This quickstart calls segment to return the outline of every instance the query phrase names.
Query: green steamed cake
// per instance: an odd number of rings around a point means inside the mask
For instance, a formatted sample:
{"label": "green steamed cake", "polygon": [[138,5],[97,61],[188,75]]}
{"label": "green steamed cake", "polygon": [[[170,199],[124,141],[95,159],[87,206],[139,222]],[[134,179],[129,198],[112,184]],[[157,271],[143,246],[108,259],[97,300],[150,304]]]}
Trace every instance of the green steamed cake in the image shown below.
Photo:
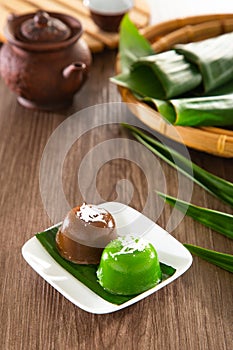
{"label": "green steamed cake", "polygon": [[133,236],[128,236],[115,239],[106,246],[102,254],[101,260],[97,272],[98,281],[105,290],[113,294],[126,295],[134,295],[145,291],[153,287],[161,281],[162,275],[157,253],[153,245],[144,239]]}

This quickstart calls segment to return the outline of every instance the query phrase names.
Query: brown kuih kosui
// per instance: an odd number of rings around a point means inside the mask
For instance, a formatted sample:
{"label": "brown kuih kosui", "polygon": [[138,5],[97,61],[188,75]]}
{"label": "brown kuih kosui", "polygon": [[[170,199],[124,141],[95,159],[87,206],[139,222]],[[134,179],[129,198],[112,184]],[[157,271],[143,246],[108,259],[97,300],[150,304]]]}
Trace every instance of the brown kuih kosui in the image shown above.
{"label": "brown kuih kosui", "polygon": [[114,219],[110,213],[106,210],[93,205],[84,203],[83,205],[76,207],[69,211],[62,224],[56,236],[56,244],[61,256],[70,261],[80,264],[99,264],[104,247],[111,241],[117,237],[115,223]]}

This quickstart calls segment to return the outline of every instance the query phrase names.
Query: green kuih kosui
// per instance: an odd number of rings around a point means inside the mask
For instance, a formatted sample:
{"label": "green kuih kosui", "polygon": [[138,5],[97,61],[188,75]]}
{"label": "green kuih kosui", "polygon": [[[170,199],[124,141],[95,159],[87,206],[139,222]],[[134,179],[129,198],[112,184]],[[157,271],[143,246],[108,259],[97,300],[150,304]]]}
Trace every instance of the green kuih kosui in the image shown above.
{"label": "green kuih kosui", "polygon": [[162,275],[157,253],[152,244],[141,238],[133,236],[126,236],[126,237],[115,239],[106,246],[103,252],[97,274],[98,281],[105,290],[113,294],[124,295],[135,295],[143,292],[153,287],[161,281]]}

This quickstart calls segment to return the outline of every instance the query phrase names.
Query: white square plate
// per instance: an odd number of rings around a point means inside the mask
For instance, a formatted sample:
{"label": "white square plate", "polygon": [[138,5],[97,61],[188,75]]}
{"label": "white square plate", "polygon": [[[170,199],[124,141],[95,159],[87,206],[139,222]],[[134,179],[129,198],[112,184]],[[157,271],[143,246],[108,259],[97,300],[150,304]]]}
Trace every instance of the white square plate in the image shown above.
{"label": "white square plate", "polygon": [[163,281],[153,288],[144,292],[139,295],[120,305],[116,305],[109,302],[100,297],[74,277],[56,262],[43,247],[36,237],[33,237],[25,243],[22,249],[22,254],[24,258],[33,269],[51,285],[71,302],[85,311],[97,314],[101,314],[114,312],[133,304],[157,291],[173,281],[183,274],[192,264],[192,256],[186,248],[166,231],[145,216],[129,206],[115,202],[109,202],[99,205],[104,208],[110,212],[114,217],[119,236],[131,233],[142,236],[153,244],[158,253],[160,261],[175,268],[176,272],[170,277]]}

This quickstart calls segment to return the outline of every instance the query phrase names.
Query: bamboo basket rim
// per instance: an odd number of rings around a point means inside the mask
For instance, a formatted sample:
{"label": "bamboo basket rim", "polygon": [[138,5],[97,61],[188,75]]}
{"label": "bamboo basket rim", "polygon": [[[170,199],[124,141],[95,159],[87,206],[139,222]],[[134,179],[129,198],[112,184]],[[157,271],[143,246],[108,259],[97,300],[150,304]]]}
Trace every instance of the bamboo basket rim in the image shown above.
{"label": "bamboo basket rim", "polygon": [[[129,107],[135,116],[150,128],[171,139],[177,142],[182,142],[188,147],[220,157],[233,158],[233,130],[225,129],[218,127],[197,127],[175,126],[170,124],[154,109],[147,104],[138,100],[127,88],[122,87],[118,87],[123,101],[129,103]],[[143,34],[151,43],[156,52],[161,52],[169,49],[175,44],[201,40],[217,36],[221,34],[233,31],[233,14],[194,16],[170,21],[152,26]],[[121,73],[119,55],[116,62],[116,69],[117,73]],[[173,29],[166,33],[166,26]],[[135,104],[138,108],[132,108],[131,104]]]}

